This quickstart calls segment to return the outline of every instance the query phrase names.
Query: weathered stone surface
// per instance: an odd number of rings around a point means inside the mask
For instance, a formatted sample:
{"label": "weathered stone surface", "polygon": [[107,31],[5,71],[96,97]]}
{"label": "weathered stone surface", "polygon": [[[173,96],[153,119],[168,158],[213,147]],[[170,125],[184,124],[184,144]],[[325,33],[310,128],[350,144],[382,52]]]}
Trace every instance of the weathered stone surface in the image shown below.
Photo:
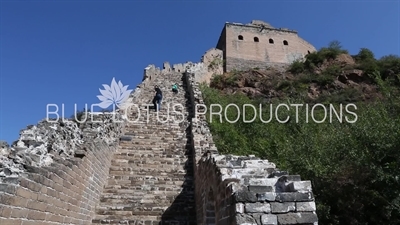
{"label": "weathered stone surface", "polygon": [[245,211],[245,205],[242,203],[236,203],[236,212],[239,213],[244,213]]}
{"label": "weathered stone surface", "polygon": [[257,186],[255,185],[264,186],[269,186],[274,187],[278,180],[278,178],[252,178],[250,179],[248,184],[251,185]]}
{"label": "weathered stone surface", "polygon": [[294,212],[296,210],[296,206],[294,202],[287,202],[283,203],[273,202],[269,204],[271,204],[271,212],[274,213],[281,213]]}
{"label": "weathered stone surface", "polygon": [[266,214],[261,216],[261,224],[264,225],[276,225],[278,224],[277,215],[270,214]]}
{"label": "weathered stone surface", "polygon": [[[121,133],[122,123],[114,123],[112,115],[101,114],[94,115],[92,121],[91,116],[80,118],[81,122],[77,122],[72,119],[62,119],[50,121],[42,120],[36,125],[31,125],[21,131],[19,139],[10,146],[2,145],[0,152],[0,177],[17,176],[25,171],[23,165],[38,166],[48,166],[54,161],[54,157],[71,158],[75,157],[75,151],[80,150],[85,148],[85,142],[100,140],[104,141],[108,144],[114,143],[118,138]],[[115,118],[121,120],[121,114],[116,114]]]}
{"label": "weathered stone surface", "polygon": [[288,213],[286,214],[279,214],[277,215],[278,219],[278,223],[283,225],[290,224],[312,224],[316,222],[318,222],[318,218],[316,214],[312,213]]}
{"label": "weathered stone surface", "polygon": [[312,188],[311,181],[296,181],[289,183],[287,186],[287,190],[290,192],[311,192],[312,190]]}
{"label": "weathered stone surface", "polygon": [[276,197],[276,193],[271,192],[267,192],[265,193],[257,194],[257,197],[258,201],[275,201]]}
{"label": "weathered stone surface", "polygon": [[245,206],[245,212],[248,213],[269,213],[271,212],[271,208],[269,203],[260,203],[256,202],[258,203],[246,203]]}
{"label": "weathered stone surface", "polygon": [[241,202],[255,202],[257,201],[256,194],[253,192],[248,191],[244,190],[241,190],[235,193],[235,197],[236,201]]}
{"label": "weathered stone surface", "polygon": [[296,202],[296,211],[301,212],[308,212],[306,211],[311,212],[316,211],[316,206],[315,202]]}
{"label": "weathered stone surface", "polygon": [[132,136],[124,135],[120,137],[120,141],[132,141]]}
{"label": "weathered stone surface", "polygon": [[287,181],[290,181],[288,182],[293,181],[301,181],[301,176],[299,175],[287,175],[286,178],[287,176]]}
{"label": "weathered stone surface", "polygon": [[278,193],[276,196],[275,200],[279,202],[301,202],[312,201],[314,200],[312,192],[301,193],[299,192],[287,192],[285,193]]}
{"label": "weathered stone surface", "polygon": [[260,193],[271,192],[273,191],[273,187],[271,186],[249,186],[249,191],[256,193]]}
{"label": "weathered stone surface", "polygon": [[246,214],[239,214],[237,215],[236,216],[236,224],[239,225],[257,225],[257,223],[255,219],[251,216]]}

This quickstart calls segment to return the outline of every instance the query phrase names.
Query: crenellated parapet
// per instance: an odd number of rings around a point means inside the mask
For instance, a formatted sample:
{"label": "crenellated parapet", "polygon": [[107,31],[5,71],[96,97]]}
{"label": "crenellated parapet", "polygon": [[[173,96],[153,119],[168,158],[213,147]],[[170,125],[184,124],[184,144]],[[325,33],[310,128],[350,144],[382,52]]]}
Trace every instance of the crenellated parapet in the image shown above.
{"label": "crenellated parapet", "polygon": [[212,77],[217,74],[222,74],[224,65],[223,60],[223,52],[216,48],[212,48],[207,50],[201,58],[200,62],[194,63],[189,61],[189,62],[173,64],[172,65],[168,62],[163,62],[163,68],[156,67],[152,64],[147,66],[144,70],[143,81],[147,78],[150,80],[157,75],[166,75],[172,72],[184,73],[187,72],[194,74],[196,74],[195,81],[199,83],[209,83]]}

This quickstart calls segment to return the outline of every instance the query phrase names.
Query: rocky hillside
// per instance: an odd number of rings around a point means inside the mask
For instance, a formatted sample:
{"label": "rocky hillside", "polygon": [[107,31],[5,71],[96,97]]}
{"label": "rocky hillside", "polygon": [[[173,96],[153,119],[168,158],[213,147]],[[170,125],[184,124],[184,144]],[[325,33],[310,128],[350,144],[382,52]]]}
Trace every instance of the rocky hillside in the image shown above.
{"label": "rocky hillside", "polygon": [[[376,75],[371,69],[372,64],[368,64],[368,60],[362,60],[359,55],[368,50],[363,50],[357,56],[352,56],[346,53],[340,53],[334,57],[326,57],[319,61],[313,58],[321,53],[314,53],[304,62],[296,62],[288,67],[286,73],[272,68],[256,68],[246,71],[234,71],[221,75],[215,76],[210,85],[213,88],[219,89],[228,94],[240,92],[252,98],[260,98],[264,101],[270,101],[276,99],[285,99],[289,97],[303,100],[306,102],[334,102],[339,103],[363,101],[370,101],[384,98],[380,90]],[[396,73],[399,73],[400,61],[394,55],[381,59],[381,64],[385,63],[385,60],[393,64],[393,68],[384,68],[380,69],[378,65],[375,72],[379,72],[392,86],[400,87],[400,80]],[[377,59],[375,64],[380,64]]]}

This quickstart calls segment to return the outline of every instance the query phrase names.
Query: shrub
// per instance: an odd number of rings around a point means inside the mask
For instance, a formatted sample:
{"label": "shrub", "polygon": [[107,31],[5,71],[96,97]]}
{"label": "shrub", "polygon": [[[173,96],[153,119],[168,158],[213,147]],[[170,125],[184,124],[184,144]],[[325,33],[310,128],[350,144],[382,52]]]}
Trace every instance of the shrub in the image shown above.
{"label": "shrub", "polygon": [[366,48],[361,48],[358,54],[354,57],[357,62],[373,61],[375,60],[374,53],[370,50]]}
{"label": "shrub", "polygon": [[383,57],[379,59],[377,63],[379,67],[379,71],[381,72],[383,80],[389,77],[392,77],[396,75],[400,74],[400,57],[396,55],[386,55],[388,56],[383,56]]}
{"label": "shrub", "polygon": [[303,62],[297,60],[293,62],[290,66],[288,70],[292,73],[294,74],[298,74],[304,72],[305,70],[305,66]]}

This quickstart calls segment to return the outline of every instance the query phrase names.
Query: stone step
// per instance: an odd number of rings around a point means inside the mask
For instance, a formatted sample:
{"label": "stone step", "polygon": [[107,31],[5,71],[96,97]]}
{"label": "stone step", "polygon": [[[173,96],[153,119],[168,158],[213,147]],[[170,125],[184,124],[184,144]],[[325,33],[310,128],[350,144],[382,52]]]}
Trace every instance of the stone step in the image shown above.
{"label": "stone step", "polygon": [[[146,181],[142,179],[144,177],[142,176],[138,177],[132,177],[129,179],[110,179],[106,187],[115,185],[116,186],[121,186],[132,185],[132,183],[142,182]],[[187,178],[188,177],[185,177],[181,178],[174,178],[174,180],[173,181],[178,182],[176,181],[186,182],[185,185],[187,184],[188,185],[193,184],[194,181]],[[155,187],[154,190],[161,190],[166,191],[164,190],[169,190],[169,186],[160,184],[160,186]],[[171,178],[166,176],[162,177],[158,177],[159,181],[172,181]]]}
{"label": "stone step", "polygon": [[[168,208],[168,206],[164,207],[161,207],[156,204],[158,203],[151,203],[147,204],[137,205],[126,206],[119,208],[113,207],[115,208],[100,208],[96,209],[96,213],[100,215],[121,215],[125,216],[142,215],[153,215],[151,216],[163,215],[163,213],[165,213]],[[180,210],[176,212],[179,212],[184,213],[193,211],[193,209],[186,206],[188,204],[184,202],[181,203],[173,203],[177,206],[179,206]]]}
{"label": "stone step", "polygon": [[[152,154],[165,153],[171,152],[174,154],[177,152],[184,152],[186,156],[189,152],[190,153],[187,149],[187,146],[174,144],[166,145],[160,146],[162,145],[148,145],[136,146],[132,147],[132,145],[130,145],[123,143],[125,144],[120,144],[119,149],[119,151],[126,153],[135,153],[133,152],[144,154],[148,153],[149,154],[154,153]],[[156,150],[151,150],[155,148]],[[165,149],[163,150],[158,150],[160,149]]]}
{"label": "stone step", "polygon": [[[148,166],[149,167],[159,166],[160,169],[165,168],[175,168],[181,166],[183,169],[183,166],[189,163],[190,161],[189,162],[184,159],[180,160],[176,160],[172,161],[168,160],[152,161],[152,160],[147,158],[147,159],[142,158],[140,159],[133,158],[128,161],[130,162],[124,163],[112,162],[112,167],[111,165],[110,171],[136,171],[138,166],[144,168]],[[119,160],[121,159],[116,159]]]}
{"label": "stone step", "polygon": [[[188,150],[191,146],[189,141],[191,137],[186,131],[189,124],[186,120],[189,114],[186,107],[187,101],[183,89],[181,72],[158,76],[147,86],[141,90],[140,97],[136,103],[141,108],[140,115],[134,109],[128,112],[128,122],[125,127],[124,134],[120,140],[118,149],[112,157],[108,181],[104,187],[100,202],[96,209],[96,215],[92,222],[96,224],[147,224],[152,225],[183,224],[187,225],[196,224],[194,194],[193,165],[192,152]],[[160,112],[156,112],[152,109],[147,110],[144,104],[151,104],[154,94],[153,86],[157,84],[163,89],[163,99]],[[169,90],[173,83],[181,84],[179,93],[175,94]],[[183,108],[175,107],[176,112],[171,110],[173,104],[181,104]],[[136,123],[132,121],[138,119]],[[167,110],[170,105],[170,111]]]}
{"label": "stone step", "polygon": [[193,185],[193,181],[189,181],[182,179],[184,180],[174,181],[165,181],[155,180],[157,181],[150,180],[136,181],[132,181],[129,183],[122,185],[123,184],[117,185],[111,185],[109,184],[104,187],[104,190],[109,190],[116,189],[114,190],[123,189],[138,189],[136,188],[141,186],[139,185],[152,185],[158,187],[158,188],[161,187],[166,188],[164,187],[182,186],[186,185],[187,186]]}
{"label": "stone step", "polygon": [[[184,203],[190,205],[195,202],[193,195],[186,195],[183,197],[176,193],[175,194],[159,193],[159,196],[148,196],[153,193],[150,193],[146,195],[132,195],[131,198],[122,198],[124,196],[120,195],[112,196],[115,198],[108,197],[101,197],[101,206],[96,207],[97,209],[114,210],[123,210],[124,207],[130,207],[147,206],[152,207],[156,206],[165,208],[172,203],[179,204]],[[116,198],[117,196],[121,198],[117,198]]]}
{"label": "stone step", "polygon": [[192,218],[188,220],[183,219],[177,220],[173,218],[169,219],[165,218],[162,218],[165,216],[159,216],[154,219],[149,219],[152,217],[150,216],[140,216],[142,217],[135,216],[135,218],[128,218],[128,217],[121,219],[113,219],[108,216],[104,216],[104,219],[95,219],[92,224],[101,225],[106,224],[110,224],[131,225],[197,225],[196,218]]}
{"label": "stone step", "polygon": [[171,172],[157,171],[151,171],[153,172],[145,171],[134,171],[130,172],[116,171],[111,171],[109,177],[109,181],[116,180],[135,180],[139,177],[148,176],[157,176],[161,179],[165,177],[169,177],[175,180],[184,180],[185,176],[191,176],[192,171],[190,171],[189,175],[186,173],[175,173],[171,174]]}
{"label": "stone step", "polygon": [[[156,165],[153,167],[143,167],[139,169],[131,168],[127,168],[124,170],[110,170],[109,173],[109,178],[118,179],[123,179],[127,178],[128,177],[135,177],[141,175],[149,176],[153,176],[157,174],[157,173],[160,174],[160,177],[163,178],[165,173],[165,176],[169,174],[171,178],[178,178],[182,177],[186,175],[191,175],[193,171],[194,170],[190,168],[184,169],[184,166],[180,165],[171,165],[167,166],[163,165]],[[160,167],[159,170],[156,170],[157,167]],[[122,176],[126,177],[124,178],[118,178]]]}
{"label": "stone step", "polygon": [[[125,168],[123,169],[120,170],[124,170],[127,168],[135,168],[138,166],[145,166],[147,165],[153,167],[151,166],[158,165],[170,166],[179,165],[184,165],[193,161],[183,154],[183,152],[172,152],[169,154],[143,154],[141,158],[140,155],[134,155],[128,158],[113,158],[111,161],[112,165],[111,170],[118,170],[114,168],[117,167]],[[174,155],[174,158],[170,157],[170,155]],[[154,160],[152,159],[153,157],[157,159],[159,160]],[[164,167],[160,167],[160,169],[162,168]],[[118,157],[118,155],[115,156]]]}
{"label": "stone step", "polygon": [[146,158],[151,157],[162,159],[167,158],[165,159],[172,158],[184,158],[191,159],[192,153],[181,147],[176,147],[168,149],[157,150],[153,150],[143,149],[143,147],[139,147],[138,149],[119,149],[119,151],[113,155],[113,159],[124,159],[129,160]]}
{"label": "stone step", "polygon": [[156,145],[152,144],[141,145],[133,144],[127,141],[123,141],[125,142],[121,142],[119,148],[120,150],[129,151],[129,149],[132,153],[134,151],[139,152],[136,150],[149,151],[150,151],[154,149],[154,152],[158,151],[162,151],[159,149],[164,149],[164,151],[168,149],[168,150],[175,149],[175,150],[180,149],[183,151],[185,150],[185,151],[191,147],[190,144],[185,144],[179,143],[181,144],[175,143],[168,143],[161,147],[158,141]]}
{"label": "stone step", "polygon": [[[145,175],[150,176],[159,174],[161,176],[166,175],[170,175],[172,179],[173,178],[185,176],[188,173],[182,169],[178,169],[178,167],[174,168],[167,168],[157,169],[157,167],[152,168],[150,167],[146,168],[141,168],[136,170],[130,171],[116,171],[110,170],[109,173],[109,178],[118,179],[118,177],[125,177],[120,179],[126,179],[126,177],[134,177],[140,175]],[[193,171],[188,171],[191,172]]]}
{"label": "stone step", "polygon": [[150,201],[150,200],[159,199],[170,198],[174,196],[178,196],[182,193],[184,193],[183,197],[190,199],[195,199],[191,197],[194,196],[194,191],[192,187],[192,189],[184,188],[174,190],[171,188],[165,188],[163,187],[156,190],[126,190],[116,191],[118,190],[102,193],[100,200],[102,202],[114,201],[115,202],[137,201],[143,199]]}
{"label": "stone step", "polygon": [[182,129],[186,129],[189,125],[189,122],[187,125],[171,124],[154,124],[138,125],[135,123],[128,123],[126,127],[125,128],[125,135],[129,135],[134,136],[138,134],[140,132],[146,134],[150,134],[161,133],[166,135],[171,134],[176,134],[176,133],[180,134],[184,133]]}

